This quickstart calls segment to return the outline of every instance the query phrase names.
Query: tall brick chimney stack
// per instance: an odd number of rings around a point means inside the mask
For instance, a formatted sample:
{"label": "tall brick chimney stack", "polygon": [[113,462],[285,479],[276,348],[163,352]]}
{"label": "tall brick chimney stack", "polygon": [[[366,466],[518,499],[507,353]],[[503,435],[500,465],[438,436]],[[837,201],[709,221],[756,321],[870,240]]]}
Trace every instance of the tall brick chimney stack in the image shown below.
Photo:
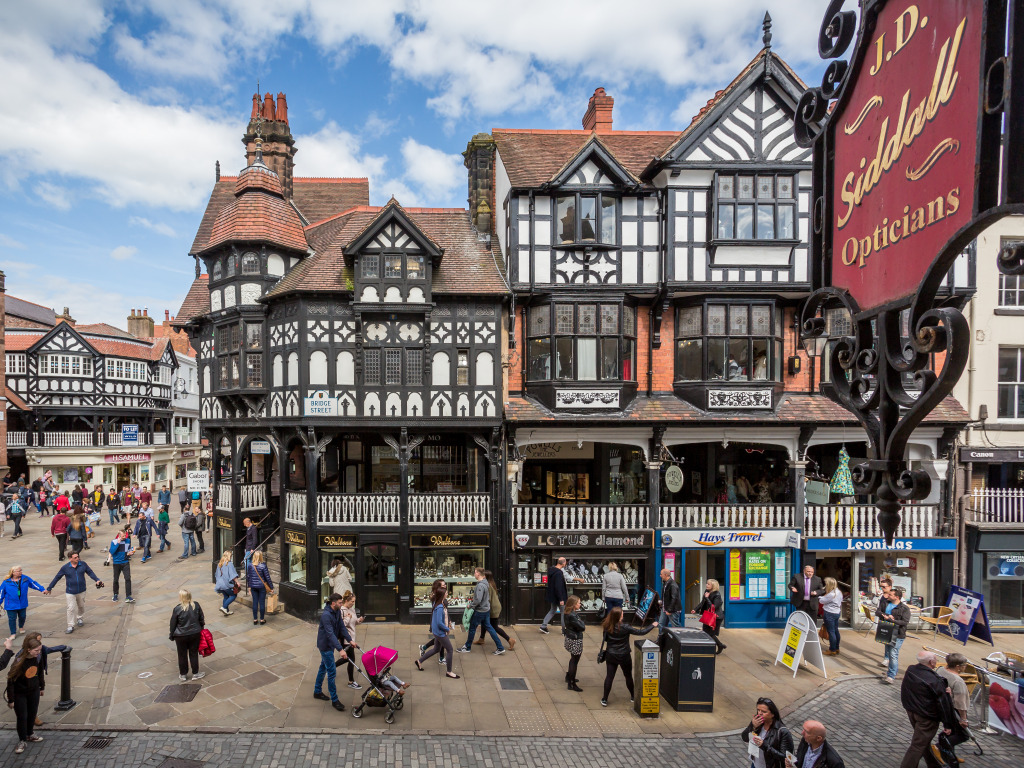
{"label": "tall brick chimney stack", "polygon": [[604,87],[598,87],[588,102],[588,108],[582,120],[583,128],[588,131],[595,131],[599,133],[612,133],[614,97],[607,96]]}
{"label": "tall brick chimney stack", "polygon": [[148,316],[148,308],[140,310],[132,309],[130,315],[127,319],[127,331],[132,335],[138,338],[155,338],[155,323],[152,317]]}
{"label": "tall brick chimney stack", "polygon": [[288,122],[287,101],[284,93],[278,93],[276,102],[272,94],[267,92],[261,102],[259,94],[253,94],[252,109],[248,126],[242,140],[246,148],[246,165],[252,165],[256,156],[256,148],[255,141],[258,127],[262,140],[262,155],[264,163],[280,177],[285,197],[292,198],[294,157],[297,152]]}

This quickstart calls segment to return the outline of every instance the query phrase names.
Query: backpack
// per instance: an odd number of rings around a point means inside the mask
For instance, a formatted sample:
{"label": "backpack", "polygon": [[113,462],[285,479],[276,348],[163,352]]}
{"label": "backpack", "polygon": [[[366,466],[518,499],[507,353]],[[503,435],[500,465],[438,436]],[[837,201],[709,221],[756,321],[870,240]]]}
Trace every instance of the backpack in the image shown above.
{"label": "backpack", "polygon": [[183,522],[183,527],[185,530],[194,532],[198,527],[198,520],[194,514],[187,514]]}

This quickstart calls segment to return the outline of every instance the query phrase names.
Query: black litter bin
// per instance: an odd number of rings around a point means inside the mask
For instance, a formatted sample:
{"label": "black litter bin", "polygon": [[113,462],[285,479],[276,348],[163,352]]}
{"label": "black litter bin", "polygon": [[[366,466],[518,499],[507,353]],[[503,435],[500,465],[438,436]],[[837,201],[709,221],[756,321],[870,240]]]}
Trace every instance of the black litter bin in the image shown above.
{"label": "black litter bin", "polygon": [[713,712],[716,648],[714,640],[701,630],[695,629],[672,628],[667,630],[661,654],[661,673],[660,694],[677,711]]}

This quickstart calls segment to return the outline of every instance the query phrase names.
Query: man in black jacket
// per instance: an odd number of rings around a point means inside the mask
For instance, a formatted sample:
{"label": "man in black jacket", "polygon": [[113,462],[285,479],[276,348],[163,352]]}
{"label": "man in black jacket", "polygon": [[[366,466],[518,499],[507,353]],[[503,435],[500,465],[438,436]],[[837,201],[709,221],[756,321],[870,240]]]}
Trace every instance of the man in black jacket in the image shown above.
{"label": "man in black jacket", "polygon": [[[349,660],[343,643],[352,643],[354,639],[349,636],[341,615],[342,596],[332,592],[326,602],[320,618],[317,637],[317,648],[321,655],[321,661],[314,684],[314,698],[322,700],[330,700],[337,711],[345,711],[344,704],[340,702],[336,687],[336,665],[333,652],[338,651],[342,660]],[[325,677],[327,681],[329,696],[323,694],[322,688]]]}
{"label": "man in black jacket", "polygon": [[936,673],[937,659],[935,653],[922,650],[917,655],[918,663],[907,668],[901,688],[901,701],[913,728],[912,741],[901,762],[901,768],[917,768],[922,757],[930,768],[938,768],[942,765],[931,752],[930,745],[941,720],[945,733],[949,734],[956,721],[946,681]]}
{"label": "man in black jacket", "polygon": [[661,576],[663,586],[662,603],[662,611],[658,621],[659,629],[659,638],[665,633],[666,627],[682,627],[681,618],[682,605],[680,587],[674,580],[672,570],[662,569]]}
{"label": "man in black jacket", "polygon": [[814,566],[806,565],[803,570],[802,574],[794,575],[789,582],[790,598],[795,610],[803,611],[811,618],[812,624],[816,626],[819,603],[819,598],[824,592],[824,586],[822,580],[816,576]]}
{"label": "man in black jacket", "polygon": [[807,720],[803,725],[801,741],[797,747],[795,763],[787,763],[787,768],[845,768],[844,762],[834,748],[827,742],[825,726],[821,722],[813,720]]}
{"label": "man in black jacket", "polygon": [[559,608],[563,606],[568,595],[563,570],[566,564],[566,559],[560,556],[555,565],[548,570],[545,598],[550,607],[540,625],[540,632],[548,634],[548,624],[558,612]]}

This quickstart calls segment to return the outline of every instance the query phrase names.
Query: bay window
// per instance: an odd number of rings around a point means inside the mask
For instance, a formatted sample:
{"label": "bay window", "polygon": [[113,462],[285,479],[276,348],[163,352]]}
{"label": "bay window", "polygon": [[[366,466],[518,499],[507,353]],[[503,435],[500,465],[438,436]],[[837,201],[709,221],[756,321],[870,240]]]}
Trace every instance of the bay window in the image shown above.
{"label": "bay window", "polygon": [[594,302],[558,303],[530,308],[527,331],[528,379],[532,381],[554,380],[587,382],[594,381],[635,381],[636,337],[635,308],[620,303]]}
{"label": "bay window", "polygon": [[675,331],[676,339],[675,380],[679,382],[694,381],[782,381],[782,310],[769,303],[708,303],[677,309]]}
{"label": "bay window", "polygon": [[616,244],[616,198],[608,195],[576,193],[558,196],[556,203],[556,214],[555,229],[558,243],[596,242]]}

